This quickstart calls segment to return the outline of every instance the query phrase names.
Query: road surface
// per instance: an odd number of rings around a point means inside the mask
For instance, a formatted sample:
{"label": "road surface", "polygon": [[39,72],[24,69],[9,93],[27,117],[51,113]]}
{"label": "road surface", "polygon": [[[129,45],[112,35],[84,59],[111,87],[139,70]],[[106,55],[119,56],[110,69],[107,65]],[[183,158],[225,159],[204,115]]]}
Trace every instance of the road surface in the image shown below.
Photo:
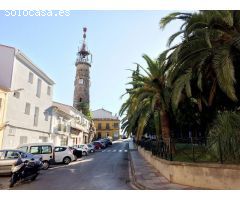
{"label": "road surface", "polygon": [[126,190],[133,189],[129,183],[128,149],[128,141],[116,141],[112,146],[98,152],[93,153],[79,161],[73,162],[68,165],[55,165],[51,168],[45,171],[41,171],[41,173],[36,180],[32,182],[27,182],[18,184],[12,189],[19,190],[62,190]]}

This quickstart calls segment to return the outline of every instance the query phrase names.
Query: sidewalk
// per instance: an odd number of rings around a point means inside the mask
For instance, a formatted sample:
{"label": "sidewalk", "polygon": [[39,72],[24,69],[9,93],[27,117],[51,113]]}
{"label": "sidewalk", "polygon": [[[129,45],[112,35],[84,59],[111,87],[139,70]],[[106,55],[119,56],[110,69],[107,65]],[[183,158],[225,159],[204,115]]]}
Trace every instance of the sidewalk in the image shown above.
{"label": "sidewalk", "polygon": [[171,183],[163,176],[140,155],[135,144],[131,141],[129,141],[129,152],[131,167],[133,181],[136,186],[140,189],[153,190],[185,190],[194,189],[193,187],[187,186]]}

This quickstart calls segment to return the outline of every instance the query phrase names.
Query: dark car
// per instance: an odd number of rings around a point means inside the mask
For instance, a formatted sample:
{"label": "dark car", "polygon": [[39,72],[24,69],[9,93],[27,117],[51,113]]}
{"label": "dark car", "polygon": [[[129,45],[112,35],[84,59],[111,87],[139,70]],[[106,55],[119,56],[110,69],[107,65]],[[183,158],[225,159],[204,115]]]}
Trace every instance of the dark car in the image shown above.
{"label": "dark car", "polygon": [[112,145],[112,141],[108,138],[104,138],[103,141],[105,141],[105,142],[107,146]]}
{"label": "dark car", "polygon": [[104,149],[106,147],[104,146],[103,145],[101,142],[95,141],[91,143],[95,144],[94,145],[96,150],[100,149]]}
{"label": "dark car", "polygon": [[69,147],[69,148],[72,152],[75,157],[76,155],[76,158],[81,158],[82,156],[82,151],[78,149],[73,147]]}

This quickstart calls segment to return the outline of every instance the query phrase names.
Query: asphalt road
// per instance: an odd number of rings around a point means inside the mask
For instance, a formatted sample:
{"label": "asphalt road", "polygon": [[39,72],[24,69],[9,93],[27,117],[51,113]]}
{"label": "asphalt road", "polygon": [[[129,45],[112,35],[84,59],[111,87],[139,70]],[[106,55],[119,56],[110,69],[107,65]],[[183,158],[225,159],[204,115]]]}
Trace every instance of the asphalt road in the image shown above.
{"label": "asphalt road", "polygon": [[133,189],[129,183],[128,149],[128,141],[118,141],[112,145],[112,146],[98,152],[93,153],[79,161],[73,162],[68,165],[56,165],[52,168],[45,171],[41,171],[41,173],[36,180],[32,182],[27,182],[18,184],[12,189],[19,190],[62,190],[126,190]]}

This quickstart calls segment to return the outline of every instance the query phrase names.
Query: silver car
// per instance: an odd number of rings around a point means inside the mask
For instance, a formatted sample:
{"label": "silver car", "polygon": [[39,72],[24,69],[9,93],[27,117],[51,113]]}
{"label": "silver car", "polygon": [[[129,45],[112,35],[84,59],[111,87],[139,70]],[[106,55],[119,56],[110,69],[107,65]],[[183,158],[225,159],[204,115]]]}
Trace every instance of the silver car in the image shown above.
{"label": "silver car", "polygon": [[21,158],[23,161],[28,160],[33,160],[40,161],[42,160],[41,156],[34,155],[29,153],[26,153],[20,150],[7,149],[5,150],[0,150],[0,174],[11,174],[11,170],[12,166],[17,160],[19,158]]}
{"label": "silver car", "polygon": [[91,153],[95,152],[95,145],[91,143],[89,143],[88,145],[87,143],[88,149]]}

